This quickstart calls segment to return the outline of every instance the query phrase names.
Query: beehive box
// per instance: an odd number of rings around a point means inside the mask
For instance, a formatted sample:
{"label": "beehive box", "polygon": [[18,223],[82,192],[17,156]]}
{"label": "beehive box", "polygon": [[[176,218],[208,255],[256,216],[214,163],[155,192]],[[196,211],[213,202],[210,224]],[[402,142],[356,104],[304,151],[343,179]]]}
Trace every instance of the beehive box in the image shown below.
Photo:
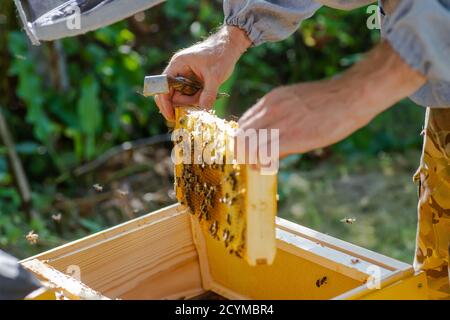
{"label": "beehive box", "polygon": [[[424,273],[415,273],[412,266],[279,218],[276,221],[277,252],[273,265],[251,267],[243,260],[229,254],[219,242],[204,236],[198,224],[186,208],[177,204],[22,261],[22,265],[50,284],[53,290],[70,299],[187,299],[197,297],[209,291],[229,299],[427,299],[426,279]],[[380,289],[371,289],[366,284],[369,277],[374,275],[374,270],[380,277]],[[55,296],[47,293],[34,298],[49,298]]]}

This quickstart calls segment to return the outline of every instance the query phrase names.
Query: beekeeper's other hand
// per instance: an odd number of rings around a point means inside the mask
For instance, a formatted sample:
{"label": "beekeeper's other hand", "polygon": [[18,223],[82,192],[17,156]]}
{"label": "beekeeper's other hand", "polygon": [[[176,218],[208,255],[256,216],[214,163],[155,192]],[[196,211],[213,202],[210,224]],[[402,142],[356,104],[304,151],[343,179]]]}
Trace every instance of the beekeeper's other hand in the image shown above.
{"label": "beekeeper's other hand", "polygon": [[156,104],[166,119],[174,121],[174,105],[196,105],[206,109],[212,108],[220,85],[229,78],[233,71],[236,63],[242,55],[251,44],[244,30],[231,26],[224,26],[217,32],[204,41],[194,45],[175,54],[172,58],[163,74],[174,76],[182,76],[196,79],[203,83],[204,88],[193,96],[187,96],[175,91],[172,88],[168,94],[160,94],[155,97]]}

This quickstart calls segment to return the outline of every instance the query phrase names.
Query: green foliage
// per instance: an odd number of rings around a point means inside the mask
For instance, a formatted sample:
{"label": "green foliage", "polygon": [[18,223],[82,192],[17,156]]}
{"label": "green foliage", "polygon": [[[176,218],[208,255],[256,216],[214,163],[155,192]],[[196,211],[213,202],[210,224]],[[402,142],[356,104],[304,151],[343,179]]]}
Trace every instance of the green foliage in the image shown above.
{"label": "green foliage", "polygon": [[96,153],[95,145],[96,133],[101,130],[102,122],[101,105],[99,99],[99,90],[98,83],[94,80],[92,76],[88,76],[81,82],[81,95],[77,104],[78,122],[80,125],[80,130],[76,133],[78,136],[79,145],[76,145],[75,150],[81,152],[84,144],[85,148],[85,155],[77,154],[80,159],[86,158],[87,159],[92,159]]}

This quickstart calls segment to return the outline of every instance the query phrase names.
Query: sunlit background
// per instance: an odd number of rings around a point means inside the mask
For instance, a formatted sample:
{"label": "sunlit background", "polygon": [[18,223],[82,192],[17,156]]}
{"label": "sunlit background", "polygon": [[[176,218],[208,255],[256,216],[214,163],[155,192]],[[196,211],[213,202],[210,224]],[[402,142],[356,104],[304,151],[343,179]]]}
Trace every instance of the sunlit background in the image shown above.
{"label": "sunlit background", "polygon": [[[26,181],[32,191],[32,203],[24,203],[16,183],[17,179],[7,156],[8,148],[0,143],[0,247],[22,258],[46,250],[174,203],[172,165],[169,157],[171,145],[168,139],[168,129],[153,101],[140,96],[144,75],[161,73],[173,53],[202,39],[219,27],[223,19],[221,1],[178,0],[171,1],[109,27],[82,36],[32,47],[20,27],[12,1],[3,1],[0,11],[0,106],[26,173]],[[411,178],[419,162],[424,109],[407,100],[375,119],[370,125],[334,147],[284,159],[279,176],[279,216],[407,262],[412,262],[415,237],[417,193]],[[217,114],[235,120],[260,97],[279,85],[331,77],[352,65],[379,40],[379,31],[366,29],[367,12],[363,9],[347,12],[323,8],[287,40],[250,49],[240,61],[232,77],[221,88],[232,96],[216,103]],[[36,245],[27,241],[26,235],[31,231],[40,236]],[[352,225],[340,222],[345,218],[356,218]]]}

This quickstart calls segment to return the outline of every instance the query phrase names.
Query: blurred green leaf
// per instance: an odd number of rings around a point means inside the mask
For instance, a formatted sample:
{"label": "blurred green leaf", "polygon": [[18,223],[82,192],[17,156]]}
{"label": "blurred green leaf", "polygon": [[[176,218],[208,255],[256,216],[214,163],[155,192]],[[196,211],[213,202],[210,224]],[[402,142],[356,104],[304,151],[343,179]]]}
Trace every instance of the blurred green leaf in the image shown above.
{"label": "blurred green leaf", "polygon": [[85,154],[86,159],[92,159],[96,153],[96,133],[102,131],[102,121],[101,104],[99,98],[99,87],[93,76],[88,76],[83,79],[81,86],[81,95],[78,101],[77,105],[79,126],[84,137],[85,150]]}

